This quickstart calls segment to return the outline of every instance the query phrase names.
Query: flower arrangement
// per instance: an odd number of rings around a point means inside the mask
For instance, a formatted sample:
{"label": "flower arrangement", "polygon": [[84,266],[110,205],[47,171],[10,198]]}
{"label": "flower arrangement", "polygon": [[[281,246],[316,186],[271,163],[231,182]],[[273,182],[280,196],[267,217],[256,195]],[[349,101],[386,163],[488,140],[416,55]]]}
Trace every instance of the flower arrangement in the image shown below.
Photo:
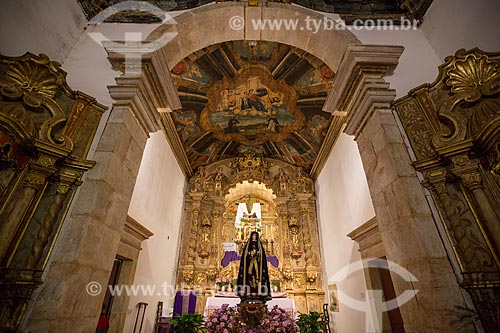
{"label": "flower arrangement", "polygon": [[273,291],[280,291],[281,281],[282,281],[280,277],[273,277],[271,280],[271,284]]}
{"label": "flower arrangement", "polygon": [[216,283],[220,290],[223,287],[228,286],[230,284],[230,280],[227,278],[222,278],[224,279],[218,278],[216,279]]}
{"label": "flower arrangement", "polygon": [[237,312],[235,307],[229,307],[228,304],[223,304],[221,308],[216,310],[211,314],[204,323],[208,333],[230,333],[234,332],[245,333],[272,333],[276,332],[291,333],[299,333],[299,329],[295,322],[285,310],[277,306],[275,306],[271,309],[258,327],[251,329],[238,324],[237,321]]}
{"label": "flower arrangement", "polygon": [[209,315],[205,322],[205,327],[209,333],[229,333],[233,332],[236,313],[235,307],[231,307],[227,304],[222,304],[221,308],[217,309]]}

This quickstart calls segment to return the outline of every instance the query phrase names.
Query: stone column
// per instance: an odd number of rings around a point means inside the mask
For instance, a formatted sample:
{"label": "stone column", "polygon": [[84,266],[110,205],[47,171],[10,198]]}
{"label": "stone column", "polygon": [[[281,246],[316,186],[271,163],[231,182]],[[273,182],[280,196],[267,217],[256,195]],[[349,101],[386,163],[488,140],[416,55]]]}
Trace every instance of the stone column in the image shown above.
{"label": "stone column", "polygon": [[[347,50],[334,82],[332,92],[324,107],[330,111],[341,110],[347,113],[346,133],[355,136],[359,148],[376,214],[381,237],[389,260],[401,266],[417,277],[417,282],[405,281],[404,277],[395,277],[393,272],[394,287],[398,296],[406,290],[418,290],[417,295],[408,302],[400,306],[405,326],[406,332],[455,332],[455,324],[461,325],[465,323],[455,323],[457,308],[466,308],[466,304],[440,238],[421,186],[414,170],[389,103],[395,98],[395,93],[384,80],[384,76],[389,75],[397,64],[403,48],[387,46],[353,46]],[[474,330],[472,326],[461,327],[467,331]]]}
{"label": "stone column", "polygon": [[104,289],[107,285],[113,262],[116,255],[146,141],[147,135],[137,122],[128,107],[118,105],[113,108],[94,156],[97,165],[89,172],[74,201],[73,209],[62,229],[52,255],[51,261],[46,271],[43,284],[33,297],[23,325],[24,331],[39,332],[94,332],[105,292],[104,291],[95,297],[86,292],[87,284],[94,282],[99,283]]}

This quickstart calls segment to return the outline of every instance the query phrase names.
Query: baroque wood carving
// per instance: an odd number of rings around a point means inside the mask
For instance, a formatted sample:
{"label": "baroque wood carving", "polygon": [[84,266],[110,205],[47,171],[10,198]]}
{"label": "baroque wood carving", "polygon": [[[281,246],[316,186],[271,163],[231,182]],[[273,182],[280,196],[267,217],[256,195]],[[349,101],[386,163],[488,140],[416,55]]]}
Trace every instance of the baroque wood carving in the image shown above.
{"label": "baroque wood carving", "polygon": [[[324,295],[321,278],[321,266],[318,254],[313,250],[319,248],[319,237],[318,233],[313,180],[304,174],[302,169],[282,161],[262,158],[248,151],[244,156],[219,161],[205,167],[199,167],[194,176],[190,179],[185,199],[185,210],[182,235],[182,240],[177,282],[181,286],[198,289],[204,292],[197,311],[203,312],[204,297],[210,296],[217,278],[231,280],[236,276],[238,261],[232,261],[226,265],[221,264],[225,254],[223,244],[235,240],[235,205],[239,202],[248,200],[249,195],[263,205],[262,232],[264,245],[268,256],[275,256],[278,260],[278,266],[269,265],[270,278],[281,279],[281,289],[295,299],[306,299],[306,291],[308,302],[298,303],[298,311],[305,312],[310,310],[319,311],[318,306],[323,303]],[[253,186],[253,190],[247,193],[242,190],[247,182]],[[195,279],[200,273],[204,273],[203,279]]]}
{"label": "baroque wood carving", "polygon": [[0,56],[0,261],[0,331],[14,331],[18,325],[26,305],[33,291],[41,282],[41,276],[62,223],[67,209],[84,173],[95,164],[86,157],[102,114],[105,108],[88,95],[71,90],[65,80],[66,73],[61,70],[59,64],[51,61],[44,55],[36,56],[29,53],[15,58]]}
{"label": "baroque wood carving", "polygon": [[413,89],[409,94],[394,103],[416,157],[414,167],[424,175],[426,187],[430,190],[437,205],[446,234],[460,268],[460,285],[469,292],[475,304],[479,316],[486,331],[498,331],[500,327],[500,260],[500,180],[499,176],[500,120],[500,53],[486,53],[476,48],[468,51],[460,49],[453,57],[447,57],[444,64],[439,67],[439,75],[436,81]]}

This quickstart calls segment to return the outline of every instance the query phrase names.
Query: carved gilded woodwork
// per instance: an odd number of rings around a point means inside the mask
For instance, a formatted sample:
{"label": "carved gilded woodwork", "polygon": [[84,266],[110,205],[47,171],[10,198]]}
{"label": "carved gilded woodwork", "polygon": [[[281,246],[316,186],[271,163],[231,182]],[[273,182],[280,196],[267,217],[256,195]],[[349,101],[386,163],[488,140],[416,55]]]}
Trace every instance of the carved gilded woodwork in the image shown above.
{"label": "carved gilded woodwork", "polygon": [[447,57],[444,64],[439,67],[439,75],[435,82],[415,88],[409,94],[394,103],[416,157],[414,167],[424,175],[424,185],[429,189],[438,208],[441,220],[445,228],[445,235],[452,247],[454,256],[459,265],[461,286],[469,292],[475,304],[477,312],[486,331],[499,331],[500,316],[497,310],[500,306],[500,184],[498,176],[500,137],[500,53],[487,53],[476,48],[468,51],[460,50],[453,56]]}
{"label": "carved gilded woodwork", "polygon": [[[233,261],[223,268],[221,262],[224,255],[223,243],[232,241],[236,236],[235,219],[237,202],[246,202],[249,193],[263,205],[262,235],[268,237],[262,241],[268,255],[275,255],[279,261],[278,267],[269,265],[270,278],[282,278],[281,289],[291,297],[304,300],[298,307],[298,311],[305,312],[310,310],[319,311],[316,307],[323,303],[324,293],[322,289],[320,260],[316,258],[314,253],[319,246],[313,181],[300,168],[282,161],[262,158],[248,151],[244,156],[220,161],[198,169],[189,181],[185,201],[185,207],[180,258],[177,281],[179,285],[201,288],[207,292],[203,297],[209,296],[217,278],[233,280],[237,273],[239,261]],[[244,187],[243,182],[254,183],[259,182],[258,190],[250,193],[236,192]],[[203,312],[204,297],[197,304],[197,311]],[[205,274],[203,281],[195,278],[201,273]],[[264,194],[258,191],[267,191],[273,194]],[[208,238],[211,245],[205,243]]]}
{"label": "carved gilded woodwork", "polygon": [[70,89],[65,80],[66,73],[60,69],[60,65],[44,55],[36,56],[28,53],[23,56],[13,58],[0,56],[0,258],[1,262],[0,285],[0,330],[11,331],[16,329],[33,291],[42,283],[40,279],[72,198],[85,172],[93,166],[94,162],[85,160],[104,108],[88,95]]}

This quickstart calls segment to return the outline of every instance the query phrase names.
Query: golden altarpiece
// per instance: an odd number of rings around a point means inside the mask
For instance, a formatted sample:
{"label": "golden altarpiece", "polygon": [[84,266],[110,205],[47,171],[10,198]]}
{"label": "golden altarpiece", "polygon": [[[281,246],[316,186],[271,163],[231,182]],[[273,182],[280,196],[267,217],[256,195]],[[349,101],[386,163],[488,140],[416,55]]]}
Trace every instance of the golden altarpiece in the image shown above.
{"label": "golden altarpiece", "polygon": [[0,262],[0,331],[15,331],[33,291],[42,283],[41,277],[69,206],[84,173],[96,164],[86,159],[93,138],[105,108],[88,95],[70,89],[65,80],[66,74],[57,62],[53,62],[45,55],[36,56],[26,52],[24,56],[13,58],[0,56]]}
{"label": "golden altarpiece", "polygon": [[207,291],[199,296],[196,311],[203,313],[206,297],[210,296],[217,279],[235,279],[240,261],[232,261],[224,267],[221,263],[224,255],[223,244],[234,240],[238,243],[246,241],[246,232],[235,227],[235,219],[239,203],[259,203],[262,208],[262,225],[258,227],[268,256],[275,256],[278,260],[277,267],[268,263],[270,279],[281,278],[281,290],[286,292],[288,297],[293,298],[298,312],[319,311],[324,301],[324,294],[320,261],[319,242],[313,181],[303,173],[302,169],[278,160],[261,158],[247,152],[244,157],[226,159],[198,169],[197,173],[189,180],[188,190],[185,197],[185,207],[177,282],[181,286]]}
{"label": "golden altarpiece", "polygon": [[[414,167],[423,174],[424,186],[428,188],[436,204],[442,224],[442,238],[448,240],[451,247],[449,255],[457,262],[457,273],[461,287],[468,291],[476,306],[477,314],[487,332],[498,332],[500,320],[500,240],[500,53],[487,53],[474,49],[469,51],[459,50],[454,57],[448,57],[439,70],[439,76],[435,82],[415,88],[407,95],[394,103],[415,155]],[[471,312],[463,315],[475,316]]]}

